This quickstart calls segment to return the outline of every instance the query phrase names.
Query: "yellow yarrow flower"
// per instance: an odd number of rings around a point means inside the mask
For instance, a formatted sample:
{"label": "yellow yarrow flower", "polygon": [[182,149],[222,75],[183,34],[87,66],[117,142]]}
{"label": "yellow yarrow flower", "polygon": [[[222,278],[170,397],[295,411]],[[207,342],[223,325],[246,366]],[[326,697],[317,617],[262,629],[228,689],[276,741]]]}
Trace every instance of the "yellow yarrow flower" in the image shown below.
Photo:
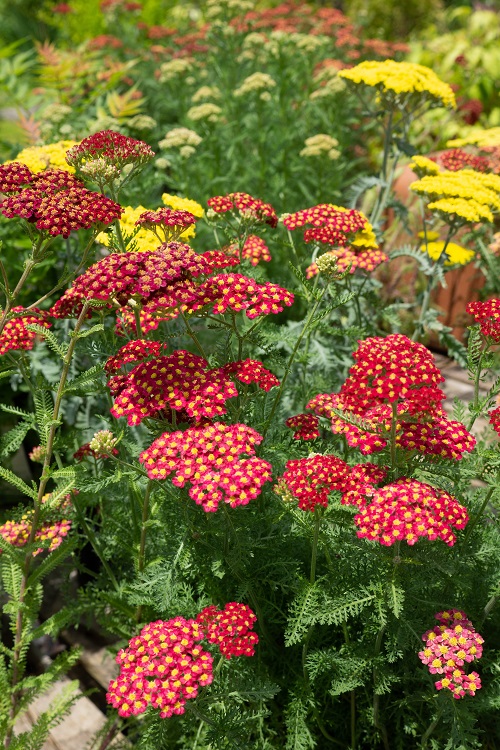
{"label": "yellow yarrow flower", "polygon": [[4,163],[20,162],[25,165],[34,173],[38,173],[50,168],[55,169],[60,169],[72,173],[76,172],[74,168],[67,164],[65,157],[68,150],[73,146],[77,145],[79,141],[67,140],[63,140],[58,142],[41,146],[36,146],[25,148],[17,155],[15,159]]}
{"label": "yellow yarrow flower", "polygon": [[445,220],[451,216],[463,219],[467,222],[474,223],[478,223],[484,221],[493,222],[493,215],[488,207],[471,199],[467,200],[462,198],[444,198],[428,204],[427,208],[440,214]]}
{"label": "yellow yarrow flower", "polygon": [[[458,265],[465,265],[473,259],[475,254],[474,251],[468,249],[455,243],[449,242],[445,251],[448,258],[445,262],[445,266]],[[445,241],[431,241],[427,245],[422,245],[420,249],[424,252],[427,252],[431,259],[437,261],[441,256],[445,245]]]}
{"label": "yellow yarrow flower", "polygon": [[194,200],[167,193],[162,194],[162,200],[165,205],[176,210],[184,210],[189,212],[198,218],[202,218],[204,214],[204,210],[202,206]]}
{"label": "yellow yarrow flower", "polygon": [[431,106],[442,106],[456,108],[456,103],[454,93],[450,86],[444,82],[429,68],[418,64],[391,60],[382,61],[365,61],[352,68],[339,71],[338,76],[354,83],[376,88],[382,97],[392,101],[401,95],[414,94],[430,101]]}
{"label": "yellow yarrow flower", "polygon": [[427,157],[419,155],[414,155],[411,162],[409,166],[412,171],[416,173],[420,177],[427,175],[436,175],[440,173],[440,169],[438,165],[433,161]]}
{"label": "yellow yarrow flower", "polygon": [[451,140],[447,142],[447,147],[455,147],[459,148],[468,145],[475,145],[479,147],[491,147],[500,146],[500,127],[492,127],[494,128],[482,129],[474,129],[467,136],[460,138]]}
{"label": "yellow yarrow flower", "polygon": [[500,177],[496,175],[490,175],[467,169],[454,172],[445,171],[435,175],[427,175],[410,185],[410,189],[417,194],[426,196],[432,203],[428,204],[428,210],[436,210],[445,215],[454,214],[458,217],[471,222],[487,221],[491,222],[493,218],[492,211],[500,211]]}

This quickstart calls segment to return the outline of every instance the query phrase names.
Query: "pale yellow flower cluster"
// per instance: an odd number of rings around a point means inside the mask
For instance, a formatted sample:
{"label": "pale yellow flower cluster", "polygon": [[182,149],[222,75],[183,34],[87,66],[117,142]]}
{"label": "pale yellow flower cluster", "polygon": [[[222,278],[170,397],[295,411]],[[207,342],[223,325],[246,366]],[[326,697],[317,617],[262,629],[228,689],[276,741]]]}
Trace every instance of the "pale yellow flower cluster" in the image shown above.
{"label": "pale yellow flower cluster", "polygon": [[268,74],[260,72],[256,72],[245,79],[240,86],[233,91],[234,97],[240,97],[253,92],[260,91],[268,91],[276,86],[275,80]]}
{"label": "pale yellow flower cluster", "polygon": [[432,202],[427,205],[428,209],[447,215],[454,215],[469,222],[493,221],[493,211],[500,211],[500,176],[482,173],[468,169],[462,169],[455,172],[445,171],[435,175],[426,175],[419,180],[411,184],[410,189],[420,195],[424,195]]}
{"label": "pale yellow flower cluster", "polygon": [[218,18],[219,16],[228,14],[233,15],[237,15],[244,14],[249,11],[254,10],[254,2],[251,0],[207,0],[206,9],[206,16],[210,19]]}
{"label": "pale yellow flower cluster", "polygon": [[338,140],[327,134],[318,134],[305,139],[305,147],[300,152],[300,156],[306,157],[327,156],[329,159],[334,160],[340,156],[340,152],[336,148],[338,145]]}
{"label": "pale yellow flower cluster", "polygon": [[185,75],[189,71],[193,69],[193,62],[192,58],[175,58],[166,62],[165,62],[160,65],[159,83],[165,83]]}
{"label": "pale yellow flower cluster", "polygon": [[421,177],[428,175],[436,175],[440,173],[440,168],[435,162],[427,157],[419,155],[414,155],[409,166],[411,170]]}
{"label": "pale yellow flower cluster", "polygon": [[204,214],[204,209],[199,203],[191,199],[185,198],[171,194],[165,193],[162,196],[162,200],[165,205],[176,210],[183,210],[189,212],[198,218],[202,218]]}
{"label": "pale yellow flower cluster", "polygon": [[444,82],[429,68],[418,64],[391,60],[380,61],[365,61],[352,68],[341,70],[339,76],[354,83],[376,88],[381,96],[393,101],[396,96],[408,94],[420,95],[432,105],[456,108],[455,96],[450,86]]}
{"label": "pale yellow flower cluster", "polygon": [[221,107],[211,102],[206,102],[190,108],[187,113],[188,118],[195,121],[202,120],[207,120],[210,122],[216,122],[220,119],[220,115],[222,111]]}
{"label": "pale yellow flower cluster", "polygon": [[500,146],[500,127],[493,127],[486,129],[474,129],[467,136],[460,138],[451,140],[447,142],[447,147],[453,147],[460,148],[467,145],[475,145],[479,147],[493,147]]}
{"label": "pale yellow flower cluster", "polygon": [[201,87],[195,92],[191,98],[192,103],[197,103],[209,99],[220,99],[222,95],[220,89],[216,86],[210,86],[206,85]]}
{"label": "pale yellow flower cluster", "polygon": [[[446,255],[449,259],[445,261],[445,266],[458,265],[465,265],[471,261],[475,255],[474,251],[463,247],[455,243],[450,242],[446,247]],[[426,252],[432,260],[438,261],[441,256],[445,246],[445,241],[433,241],[421,246],[421,251]]]}
{"label": "pale yellow flower cluster", "polygon": [[160,149],[167,150],[178,149],[181,157],[187,159],[195,153],[197,146],[204,140],[194,131],[184,127],[174,128],[166,133],[164,138],[159,143]]}
{"label": "pale yellow flower cluster", "polygon": [[66,153],[72,146],[77,145],[78,141],[68,140],[65,140],[42,146],[25,148],[17,155],[14,161],[19,162],[27,166],[33,173],[37,173],[49,168],[56,169],[60,169],[72,173],[76,172],[74,168],[68,165],[65,159]]}

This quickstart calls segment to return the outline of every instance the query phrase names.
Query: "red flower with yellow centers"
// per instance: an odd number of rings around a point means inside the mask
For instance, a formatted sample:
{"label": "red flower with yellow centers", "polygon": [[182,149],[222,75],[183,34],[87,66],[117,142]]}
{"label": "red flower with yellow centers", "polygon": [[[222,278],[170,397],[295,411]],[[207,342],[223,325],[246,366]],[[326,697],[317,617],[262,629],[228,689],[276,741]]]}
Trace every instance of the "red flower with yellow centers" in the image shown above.
{"label": "red flower with yellow centers", "polygon": [[207,200],[207,204],[215,213],[238,212],[240,216],[245,219],[250,223],[265,223],[269,225],[273,228],[277,226],[278,218],[274,208],[269,204],[244,192],[236,192],[221,196],[215,196]]}
{"label": "red flower with yellow centers", "polygon": [[[29,314],[10,319],[6,324],[0,336],[0,356],[11,350],[30,350],[33,348],[37,334],[27,329],[26,326],[32,324],[36,324],[46,328],[50,328],[52,324],[47,321],[48,313],[37,308],[33,308]],[[19,306],[12,308],[12,312],[23,312],[23,308]]]}
{"label": "red flower with yellow centers", "polygon": [[[271,479],[272,467],[268,462],[255,456],[255,448],[262,440],[262,436],[251,428],[243,424],[226,425],[221,422],[169,433],[165,433],[140,455],[140,460],[151,479],[166,479],[173,473],[172,483],[179,488],[190,484],[188,495],[207,512],[215,512],[221,500],[233,507],[247,504],[260,494],[263,484]],[[241,454],[246,454],[251,458],[240,458]]]}

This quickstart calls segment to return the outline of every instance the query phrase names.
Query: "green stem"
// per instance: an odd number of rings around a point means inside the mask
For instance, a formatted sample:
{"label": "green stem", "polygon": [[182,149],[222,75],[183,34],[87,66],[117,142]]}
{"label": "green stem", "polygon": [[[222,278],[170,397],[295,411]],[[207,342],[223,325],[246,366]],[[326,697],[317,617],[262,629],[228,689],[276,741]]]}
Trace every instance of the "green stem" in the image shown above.
{"label": "green stem", "polygon": [[180,315],[186,327],[187,332],[189,336],[192,340],[198,350],[203,358],[208,362],[208,358],[203,348],[196,335],[196,334],[190,325],[186,315],[181,311]]}
{"label": "green stem", "polygon": [[36,263],[34,259],[30,259],[25,262],[24,270],[15,288],[11,294],[7,296],[4,310],[0,319],[0,336],[8,320],[9,313],[18,295]]}
{"label": "green stem", "polygon": [[101,549],[96,536],[90,526],[88,525],[83,512],[78,503],[78,500],[74,494],[72,497],[72,504],[75,509],[79,525],[82,527],[86,537],[94,550],[114,587],[118,591],[119,589],[119,584],[114,574]]}
{"label": "green stem", "polygon": [[455,227],[452,222],[449,227],[448,233],[441,252],[439,256],[435,262],[425,290],[424,292],[420,314],[412,338],[413,341],[418,341],[420,335],[424,333],[424,319],[430,303],[431,294],[434,288],[436,277],[436,270],[444,265],[446,258],[446,250],[452,237],[455,232]]}
{"label": "green stem", "polygon": [[[141,530],[138,558],[138,573],[142,574],[145,567],[145,550],[147,526],[149,510],[149,503],[153,482],[150,480],[147,485],[142,505]],[[142,613],[142,607],[140,604],[137,608],[136,617],[137,622],[140,622]]]}
{"label": "green stem", "polygon": [[442,714],[442,709],[440,709],[436,717],[431,723],[425,732],[422,736],[421,746],[423,750],[427,747],[427,741],[439,722]]}
{"label": "green stem", "polygon": [[[384,747],[385,750],[390,750],[387,731],[384,723],[380,720],[379,711],[380,697],[374,690],[373,705],[373,722],[375,727],[380,731]],[[379,655],[381,649],[382,641],[386,626],[382,625],[378,632],[375,645],[375,658]],[[375,666],[373,672],[374,687],[376,688],[378,676]]]}
{"label": "green stem", "polygon": [[28,591],[28,581],[33,553],[31,548],[35,539],[41,514],[42,502],[50,476],[50,467],[53,453],[56,431],[59,424],[59,415],[67,378],[78,338],[79,331],[86,319],[89,303],[85,302],[78,318],[66,353],[63,362],[63,366],[53,408],[52,421],[47,438],[46,451],[36,501],[35,499],[30,534],[27,542],[28,550],[24,560],[22,577],[20,583],[12,660],[11,699],[11,705],[9,715],[9,725],[5,736],[4,747],[8,748],[12,742],[14,720],[20,695],[16,688],[20,678],[23,647],[24,619],[26,610],[25,601]]}
{"label": "green stem", "polygon": [[328,288],[326,285],[321,294],[313,306],[306,320],[292,352],[287,363],[284,374],[272,407],[263,429],[263,437],[264,439],[270,427],[280,400],[294,361],[303,338],[306,333],[313,318],[324,297]]}
{"label": "green stem", "polygon": [[397,447],[396,443],[397,429],[398,412],[397,407],[398,405],[396,401],[391,404],[392,410],[390,434],[390,450],[391,472],[392,478],[394,481],[397,468]]}
{"label": "green stem", "polygon": [[474,520],[467,525],[467,530],[460,549],[460,553],[462,553],[475,527],[481,518],[490,500],[492,495],[495,490],[495,487],[490,487],[480,508],[478,513],[475,517]]}
{"label": "green stem", "polygon": [[470,421],[466,429],[470,432],[478,416],[479,397],[480,383],[482,371],[482,364],[483,356],[486,352],[486,350],[482,350],[477,364],[477,368],[474,377],[474,394],[472,406],[472,413]]}

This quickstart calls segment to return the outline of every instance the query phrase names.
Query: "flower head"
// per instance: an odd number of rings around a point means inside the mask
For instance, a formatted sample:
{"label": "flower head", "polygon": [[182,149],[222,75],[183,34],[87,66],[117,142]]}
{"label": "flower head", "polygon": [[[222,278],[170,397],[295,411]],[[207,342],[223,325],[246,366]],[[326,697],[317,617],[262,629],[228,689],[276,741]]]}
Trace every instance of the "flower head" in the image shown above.
{"label": "flower head", "polygon": [[418,64],[406,62],[397,62],[389,59],[382,62],[376,61],[365,61],[352,68],[342,70],[338,72],[339,77],[348,81],[353,84],[375,88],[383,101],[390,105],[407,100],[412,103],[425,103],[432,107],[456,107],[455,96],[450,86],[442,81],[430,68]]}
{"label": "flower head", "polygon": [[475,630],[473,625],[462,610],[452,609],[438,612],[435,616],[440,624],[422,635],[422,639],[425,643],[425,647],[418,655],[423,664],[427,666],[431,674],[438,674],[440,678],[435,685],[438,690],[447,689],[451,691],[455,699],[463,698],[467,694],[474,696],[476,691],[482,687],[479,675],[475,672],[466,673],[463,667],[467,664],[481,657],[484,640]]}
{"label": "flower head", "polygon": [[475,252],[457,244],[452,242],[446,244],[442,241],[431,241],[423,245],[419,248],[435,261],[439,259],[444,251],[447,258],[445,262],[445,266],[458,265],[465,265],[475,258]]}
{"label": "flower head", "polygon": [[136,222],[137,226],[143,227],[154,233],[158,238],[160,242],[168,242],[177,241],[185,231],[196,223],[196,216],[185,210],[176,210],[168,208],[161,208],[153,211],[144,211],[139,217]]}
{"label": "flower head", "polygon": [[466,305],[466,312],[474,317],[474,322],[479,324],[482,335],[496,343],[500,343],[500,299],[495,298],[485,301],[471,302]]}
{"label": "flower head", "polygon": [[[0,335],[0,356],[11,350],[31,350],[35,343],[37,334],[25,327],[31,324],[36,324],[46,328],[51,328],[51,323],[47,321],[48,313],[37,308],[33,308],[30,314],[9,319]],[[11,312],[23,313],[23,308],[19,306],[12,308]]]}
{"label": "flower head", "polygon": [[356,504],[363,501],[364,494],[371,494],[375,483],[382,480],[385,476],[385,470],[372,464],[359,464],[355,466],[350,466],[341,459],[333,455],[326,455],[314,454],[306,458],[289,460],[286,465],[286,469],[283,475],[283,480],[291,494],[298,499],[298,507],[303,510],[314,511],[317,504],[327,508],[329,494],[334,491],[338,491],[344,494],[343,500],[344,504]]}
{"label": "flower head", "polygon": [[61,235],[66,238],[74,231],[108,225],[121,216],[121,206],[103,195],[85,189],[82,182],[63,170],[47,170],[31,177],[27,186],[0,202],[0,211],[8,218],[19,217],[24,219],[44,233],[53,236]]}
{"label": "flower head", "polygon": [[229,602],[222,611],[212,605],[203,609],[196,619],[204,631],[208,641],[218,646],[221,653],[228,659],[234,656],[253,656],[255,652],[255,647],[258,642],[258,635],[252,630],[257,618],[251,608],[244,604],[233,602]]}
{"label": "flower head", "polygon": [[133,340],[121,347],[116,354],[108,358],[104,366],[105,372],[109,375],[117,373],[125,364],[142,361],[147,359],[151,356],[157,357],[166,345],[161,342],[144,340]]}
{"label": "flower head", "polygon": [[362,508],[354,519],[358,537],[376,541],[385,546],[390,546],[399,541],[405,541],[412,546],[423,536],[431,540],[441,539],[449,546],[455,545],[456,537],[452,529],[463,529],[469,520],[466,508],[460,505],[457,500],[448,493],[412,479],[404,478],[375,490],[371,495],[369,504]]}
{"label": "flower head", "polygon": [[246,193],[238,192],[234,193],[230,193],[224,196],[215,196],[207,200],[208,206],[216,213],[225,213],[229,211],[237,211],[242,219],[254,224],[264,223],[268,224],[273,228],[277,226],[277,216],[275,211],[271,205]]}
{"label": "flower head", "polygon": [[27,165],[33,174],[44,171],[47,169],[55,169],[67,171],[71,173],[75,171],[66,161],[66,155],[67,151],[79,142],[71,140],[63,140],[61,141],[41,146],[32,146],[24,149],[15,157],[15,161]]}
{"label": "flower head", "polygon": [[[142,452],[139,459],[151,479],[164,479],[173,474],[172,483],[179,488],[189,483],[188,495],[207,512],[215,512],[221,500],[233,507],[247,504],[259,495],[265,482],[271,480],[272,468],[268,462],[255,456],[255,448],[262,440],[262,436],[251,428],[243,424],[227,425],[220,422],[169,433],[165,433],[146,450]],[[250,458],[242,458],[244,453]]]}
{"label": "flower head", "polygon": [[220,314],[229,309],[235,312],[245,311],[246,316],[251,319],[268,314],[276,314],[282,311],[285,306],[292,306],[295,296],[287,290],[271,282],[259,284],[252,279],[241,274],[232,273],[215,275],[200,284],[197,289],[195,299],[186,305],[187,311],[194,312],[210,304],[214,305],[212,309],[214,314]]}
{"label": "flower head", "polygon": [[112,130],[103,130],[85,138],[77,145],[67,151],[66,159],[69,165],[87,174],[97,181],[106,184],[112,183],[119,177],[122,170],[129,165],[135,169],[140,168],[153,159],[154,153],[147,143],[121,134]]}

